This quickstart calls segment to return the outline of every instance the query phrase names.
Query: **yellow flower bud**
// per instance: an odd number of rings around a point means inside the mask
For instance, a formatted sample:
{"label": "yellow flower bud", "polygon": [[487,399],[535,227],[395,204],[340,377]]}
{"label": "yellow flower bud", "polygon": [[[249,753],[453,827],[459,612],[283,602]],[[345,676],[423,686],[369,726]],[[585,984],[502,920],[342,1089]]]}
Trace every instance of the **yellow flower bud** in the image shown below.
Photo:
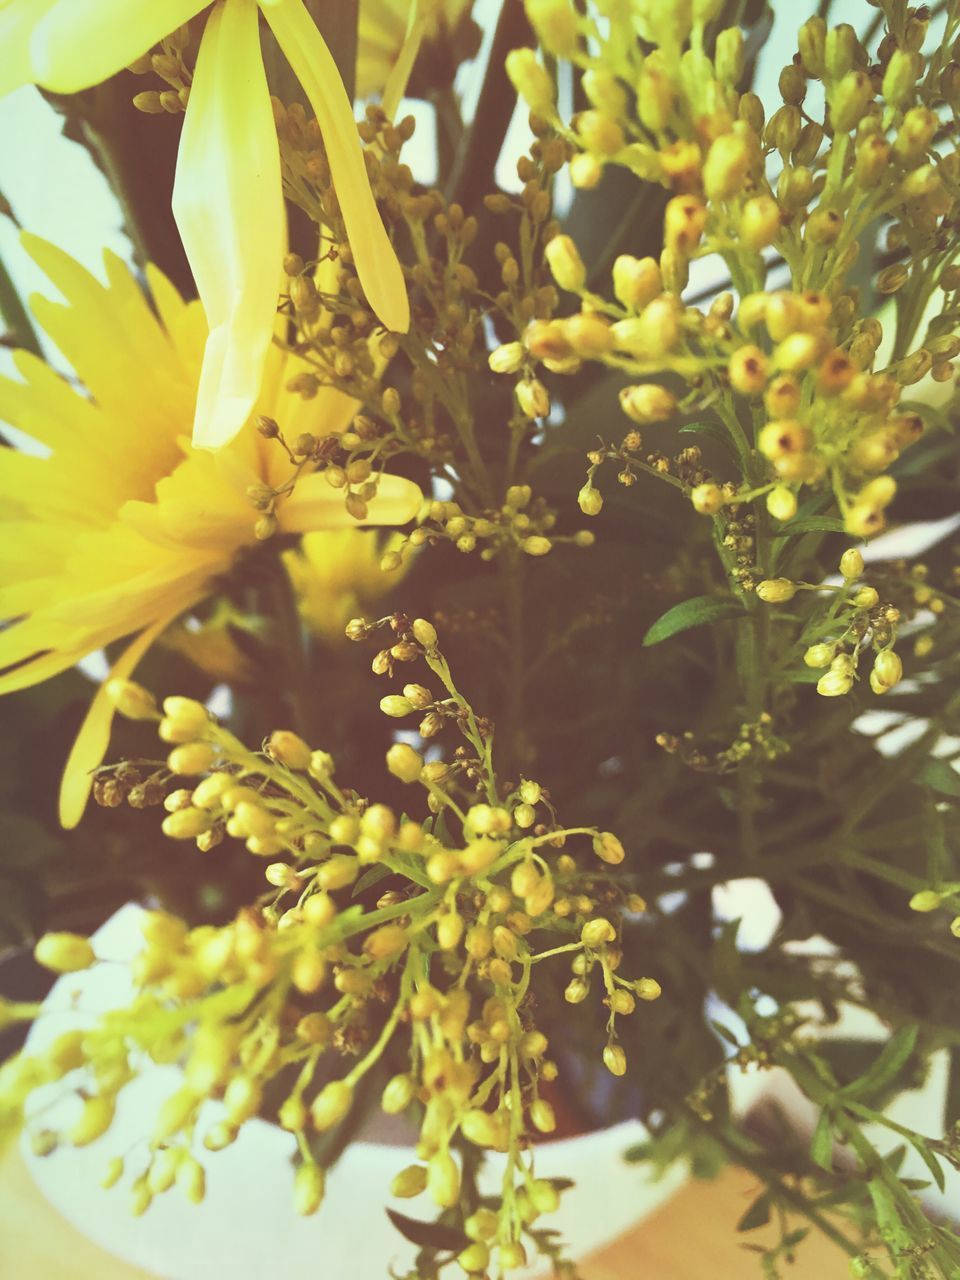
{"label": "yellow flower bud", "polygon": [[626,856],[624,847],[621,842],[613,833],[603,832],[593,837],[593,848],[595,855],[607,864],[616,865],[622,862]]}
{"label": "yellow flower bud", "polygon": [[452,1208],[458,1203],[460,1191],[460,1176],[458,1166],[449,1151],[443,1150],[434,1155],[428,1163],[427,1188],[435,1203],[442,1208]]}
{"label": "yellow flower bud", "polygon": [[500,374],[511,374],[516,372],[521,368],[525,354],[523,344],[516,341],[499,346],[491,353],[488,359],[488,365],[493,372]]}
{"label": "yellow flower bud", "polygon": [[646,1001],[652,1001],[658,999],[662,993],[662,989],[660,984],[656,979],[645,977],[636,981],[634,988],[639,998]]}
{"label": "yellow flower bud", "polygon": [[75,1146],[79,1147],[88,1145],[104,1134],[110,1126],[114,1117],[115,1109],[113,1100],[100,1094],[85,1098],[80,1116],[68,1134],[69,1141]]}
{"label": "yellow flower bud", "polygon": [[164,717],[177,723],[179,727],[187,732],[188,738],[200,737],[210,725],[210,717],[206,707],[195,699],[178,696],[164,698],[163,707]]}
{"label": "yellow flower bud", "polygon": [[461,1251],[457,1258],[458,1265],[469,1274],[474,1275],[484,1273],[490,1261],[490,1251],[487,1245],[481,1242],[474,1242]]}
{"label": "yellow flower bud", "polygon": [[796,515],[797,509],[797,499],[794,492],[784,486],[777,486],[767,495],[766,502],[767,509],[771,516],[780,521],[788,521]]}
{"label": "yellow flower bud", "polygon": [[306,771],[311,764],[311,749],[297,734],[287,730],[277,730],[272,733],[268,741],[267,748],[269,754],[281,763],[294,770]]}
{"label": "yellow flower bud", "polygon": [[550,402],[549,395],[544,385],[537,378],[528,378],[519,381],[515,389],[515,394],[518,405],[522,413],[530,419],[545,417],[550,413]]}
{"label": "yellow flower bud", "polygon": [[194,839],[210,829],[213,824],[213,819],[208,811],[200,808],[191,807],[182,809],[168,815],[161,824],[164,834],[173,839]]}
{"label": "yellow flower bud", "polygon": [[132,720],[155,720],[159,714],[155,698],[149,691],[133,681],[115,678],[108,681],[105,687],[107,697],[118,712],[125,717]]}
{"label": "yellow flower bud", "polygon": [[860,588],[853,596],[853,602],[856,607],[863,609],[874,609],[879,602],[879,594],[874,587],[865,586]]}
{"label": "yellow flower bud", "polygon": [[529,1113],[531,1122],[538,1131],[545,1134],[555,1132],[557,1122],[553,1107],[545,1099],[539,1098],[531,1104]]}
{"label": "yellow flower bud", "polygon": [[477,1147],[495,1148],[501,1144],[505,1134],[503,1121],[498,1114],[476,1109],[465,1111],[460,1123],[461,1131],[466,1139]]}
{"label": "yellow flower bud", "polygon": [[254,1078],[242,1074],[232,1076],[225,1091],[223,1100],[229,1122],[238,1127],[258,1112],[262,1099],[262,1085]]}
{"label": "yellow flower bud", "polygon": [[721,489],[716,483],[708,482],[696,486],[691,492],[690,496],[693,507],[699,514],[713,516],[723,507],[725,499]]}
{"label": "yellow flower bud", "polygon": [[759,599],[766,603],[785,603],[792,599],[796,593],[798,587],[792,581],[783,578],[765,580],[759,583],[756,589],[756,593]]}
{"label": "yellow flower bud", "polygon": [[387,695],[380,700],[380,708],[383,713],[393,718],[401,718],[411,713],[415,708],[410,700],[400,695]]}
{"label": "yellow flower bud", "polygon": [[325,1170],[315,1163],[303,1163],[296,1172],[294,1184],[294,1204],[296,1212],[303,1216],[313,1215],[319,1208],[324,1198],[326,1176]]}
{"label": "yellow flower bud", "polygon": [[201,1100],[197,1092],[192,1087],[183,1087],[165,1099],[157,1114],[151,1140],[154,1145],[161,1145],[183,1129],[194,1114]]}
{"label": "yellow flower bud", "polygon": [[412,1198],[420,1194],[426,1189],[428,1172],[426,1167],[421,1165],[410,1165],[398,1173],[392,1181],[390,1191],[391,1195],[398,1198]]}
{"label": "yellow flower bud", "polygon": [[549,268],[558,287],[572,293],[578,293],[584,288],[586,281],[586,269],[575,243],[568,235],[557,235],[550,240],[544,251]]}
{"label": "yellow flower bud", "polygon": [[603,1051],[603,1063],[614,1076],[623,1076],[627,1069],[627,1061],[625,1052],[622,1047],[618,1045],[608,1044]]}
{"label": "yellow flower bud", "polygon": [[931,912],[938,909],[942,903],[942,896],[934,890],[923,890],[914,894],[909,901],[909,906],[912,910],[923,913]]}
{"label": "yellow flower bud", "polygon": [[705,192],[709,200],[727,200],[741,191],[752,167],[755,153],[743,137],[733,133],[727,133],[721,135],[713,141],[703,166],[703,183]]}
{"label": "yellow flower bud", "polygon": [[55,972],[63,973],[74,972],[86,969],[92,965],[96,958],[93,948],[87,939],[77,934],[65,932],[52,932],[44,935],[39,939],[34,949],[34,957],[38,964]]}
{"label": "yellow flower bud", "polygon": [[376,960],[390,959],[402,953],[408,946],[408,939],[406,931],[400,924],[390,923],[381,926],[370,933],[364,941],[363,948],[364,952]]}
{"label": "yellow flower bud", "polygon": [[849,692],[853,685],[853,676],[844,672],[831,669],[817,681],[817,692],[822,696],[831,697],[842,696]]}
{"label": "yellow flower bud", "polygon": [[847,581],[858,579],[863,573],[865,565],[861,552],[855,548],[848,548],[842,555],[839,565],[840,572]]}
{"label": "yellow flower bud", "polygon": [[663,292],[663,284],[659,265],[653,257],[638,259],[630,255],[621,255],[615,260],[612,271],[614,293],[620,303],[631,311],[639,312]]}
{"label": "yellow flower bud", "polygon": [[745,202],[739,220],[739,234],[742,241],[752,249],[758,251],[774,243],[779,233],[781,224],[781,216],[778,204],[771,196],[756,196]]}
{"label": "yellow flower bud", "polygon": [[188,1156],[180,1162],[177,1172],[176,1181],[178,1189],[194,1204],[198,1204],[202,1202],[205,1196],[205,1171],[203,1167],[195,1158]]}
{"label": "yellow flower bud", "polygon": [[902,678],[903,672],[902,661],[891,648],[878,653],[875,659],[871,675],[871,686],[876,694],[883,693],[894,687]]}
{"label": "yellow flower bud", "polygon": [[172,773],[184,776],[195,776],[208,771],[215,761],[216,751],[212,745],[206,742],[194,741],[175,747],[168,757],[168,765]]}
{"label": "yellow flower bud", "polygon": [[391,774],[403,782],[410,783],[417,781],[422,771],[424,762],[419,753],[407,744],[398,743],[391,746],[388,751],[386,757],[387,766]]}
{"label": "yellow flower bud", "polygon": [[617,935],[614,926],[607,920],[603,918],[596,918],[585,923],[581,931],[581,941],[587,947],[593,949],[615,941]]}
{"label": "yellow flower bud", "polygon": [[602,157],[614,156],[624,148],[626,140],[623,129],[617,121],[607,113],[596,110],[588,110],[580,113],[575,119],[576,130],[586,150]]}
{"label": "yellow flower bud", "polygon": [[603,497],[600,491],[590,483],[582,487],[578,494],[577,502],[584,515],[595,516],[599,514],[603,506]]}
{"label": "yellow flower bud", "polygon": [[322,1131],[332,1128],[341,1122],[350,1110],[353,1100],[353,1086],[345,1080],[329,1081],[318,1094],[311,1105],[311,1119],[316,1129]]}
{"label": "yellow flower bud", "polygon": [[359,874],[360,865],[357,858],[346,854],[339,854],[333,856],[320,866],[316,874],[316,883],[321,890],[332,891],[353,884]]}
{"label": "yellow flower bud", "polygon": [[618,395],[623,412],[632,420],[641,424],[653,423],[667,420],[676,412],[677,404],[676,397],[665,388],[653,383],[623,388]]}
{"label": "yellow flower bud", "polygon": [[533,49],[526,47],[512,49],[506,57],[505,64],[507,74],[516,92],[533,112],[548,118],[552,116],[555,98],[555,92],[552,79],[539,62]]}

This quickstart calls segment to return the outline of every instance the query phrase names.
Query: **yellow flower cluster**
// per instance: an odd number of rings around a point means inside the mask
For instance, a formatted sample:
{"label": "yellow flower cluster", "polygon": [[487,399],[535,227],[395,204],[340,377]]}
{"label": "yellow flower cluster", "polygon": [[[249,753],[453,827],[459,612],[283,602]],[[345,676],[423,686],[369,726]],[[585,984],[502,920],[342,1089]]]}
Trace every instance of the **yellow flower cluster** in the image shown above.
{"label": "yellow flower cluster", "polygon": [[[532,50],[513,51],[507,69],[533,111],[548,120],[574,152],[569,169],[575,186],[594,186],[609,163],[622,166],[668,189],[660,260],[621,256],[613,266],[612,299],[588,291],[585,268],[571,239],[559,235],[545,247],[556,285],[581,298],[580,314],[530,326],[523,338],[524,352],[552,367],[596,360],[631,377],[653,375],[688,384],[685,393],[652,382],[629,386],[620,394],[623,411],[636,424],[653,424],[700,410],[717,412],[731,437],[750,497],[768,495],[771,515],[789,520],[802,486],[832,489],[849,533],[866,537],[881,530],[896,484],[881,473],[923,432],[923,419],[898,407],[903,391],[927,375],[949,380],[960,341],[949,332],[957,284],[949,236],[960,155],[937,136],[937,107],[953,101],[953,81],[940,75],[944,50],[924,52],[925,19],[890,27],[875,71],[852,27],[812,18],[800,29],[798,55],[779,78],[783,105],[767,119],[758,97],[736,91],[744,60],[742,31],[736,26],[718,32],[712,57],[705,51],[704,32],[720,6],[597,4],[582,12],[568,0],[530,0],[527,9],[544,49],[579,66],[590,106],[565,123],[557,113],[552,81]],[[863,230],[878,219],[888,220],[892,251],[910,250],[910,265],[898,261],[880,272],[875,287],[882,293],[902,292],[915,323],[937,289],[943,290],[942,321],[935,316],[920,344],[910,350],[911,328],[901,323],[891,343],[877,318],[861,316],[851,276]],[[722,257],[738,296],[724,295],[706,313],[681,301],[693,258]],[[772,251],[789,267],[791,287],[770,294],[763,287]],[[817,81],[824,87],[822,119],[806,95]],[[491,362],[506,371],[511,348],[502,347]],[[646,53],[634,37],[637,25],[656,47]],[[698,505],[713,515],[724,499]]]}
{"label": "yellow flower cluster", "polygon": [[[456,1152],[462,1143],[506,1153],[508,1164],[500,1207],[475,1211],[464,1198],[462,1269],[481,1273],[495,1253],[501,1272],[524,1265],[526,1232],[537,1217],[558,1207],[554,1184],[537,1179],[531,1141],[556,1129],[555,1111],[543,1091],[559,1074],[534,1010],[541,963],[566,953],[574,967],[564,998],[576,1005],[596,992],[610,1011],[603,1061],[615,1076],[626,1071],[626,1055],[617,1040],[616,1022],[661,993],[655,979],[620,976],[619,916],[645,905],[611,880],[605,868],[623,862],[626,850],[613,833],[558,826],[542,787],[528,778],[504,795],[493,772],[490,730],[456,689],[430,622],[392,617],[377,623],[351,621],[347,634],[357,641],[387,628],[393,660],[423,662],[442,693],[413,682],[380,702],[387,716],[423,715],[426,737],[454,724],[467,744],[449,766],[399,742],[386,753],[391,774],[426,791],[427,819],[400,818],[385,804],[365,802],[337,782],[332,758],[287,730],[272,733],[262,752],[251,752],[192,699],[169,696],[160,710],[145,689],[122,679],[110,682],[109,695],[123,715],[154,722],[171,753],[150,780],[154,802],[163,797],[163,832],[208,853],[229,837],[263,860],[267,894],[227,925],[192,928],[162,911],[145,915],[143,948],[132,966],[138,994],[132,1007],[104,1015],[89,1032],[66,1033],[41,1055],[16,1059],[0,1073],[0,1106],[10,1119],[37,1085],[61,1080],[85,1098],[75,1129],[47,1140],[84,1145],[109,1130],[118,1092],[136,1075],[138,1054],[184,1066],[184,1082],[154,1116],[147,1161],[133,1183],[133,1212],[144,1212],[153,1197],[178,1183],[193,1200],[203,1196],[203,1169],[189,1149],[205,1099],[222,1098],[226,1117],[201,1134],[210,1151],[227,1146],[261,1106],[266,1086],[285,1071],[293,1081],[278,1108],[279,1123],[298,1136],[303,1161],[295,1177],[294,1198],[300,1212],[313,1213],[322,1201],[325,1172],[312,1155],[307,1135],[342,1124],[363,1078],[406,1056],[408,1065],[383,1084],[382,1106],[389,1114],[412,1111],[419,1117],[418,1163],[397,1172],[395,1195],[428,1194],[444,1210],[461,1207],[461,1167]],[[73,972],[97,962],[89,942],[72,934],[47,934],[37,943],[37,960],[57,972]],[[112,804],[127,785],[123,769],[101,771],[100,795]],[[393,886],[369,908],[355,895],[388,874]],[[582,835],[593,842],[588,858],[566,849]],[[118,1157],[106,1167],[105,1182],[116,1182],[124,1165]]]}

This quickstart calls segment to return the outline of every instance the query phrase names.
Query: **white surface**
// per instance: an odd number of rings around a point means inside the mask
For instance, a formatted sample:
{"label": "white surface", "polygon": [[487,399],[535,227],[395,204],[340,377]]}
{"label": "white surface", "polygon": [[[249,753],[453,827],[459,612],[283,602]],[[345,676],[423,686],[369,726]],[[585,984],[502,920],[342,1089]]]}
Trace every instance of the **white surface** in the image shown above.
{"label": "white surface", "polygon": [[[156,1199],[144,1217],[134,1220],[128,1210],[130,1182],[144,1169],[148,1153],[144,1137],[161,1102],[183,1080],[178,1068],[149,1065],[144,1075],[121,1092],[115,1124],[105,1136],[85,1149],[64,1149],[42,1160],[32,1154],[26,1134],[22,1145],[25,1160],[40,1190],[71,1224],[106,1250],[167,1280],[204,1280],[223,1275],[235,1280],[261,1280],[270,1275],[322,1276],[322,1280],[385,1280],[390,1264],[401,1273],[412,1265],[416,1250],[401,1239],[382,1210],[388,1204],[413,1218],[432,1219],[435,1211],[427,1196],[410,1201],[390,1200],[389,1185],[396,1172],[415,1159],[412,1149],[373,1142],[355,1142],[330,1174],[324,1204],[314,1218],[300,1218],[291,1205],[293,1136],[261,1121],[249,1122],[234,1145],[219,1153],[195,1152],[207,1169],[207,1198],[201,1207],[190,1206],[175,1188]],[[643,1168],[623,1162],[623,1152],[647,1135],[638,1121],[586,1136],[544,1144],[535,1151],[538,1177],[572,1177],[577,1185],[563,1195],[561,1211],[537,1224],[560,1229],[575,1256],[583,1256],[630,1228],[668,1198],[686,1178],[679,1168],[655,1184]],[[31,1031],[27,1050],[35,1050],[72,1026],[89,1025],[96,1012],[124,1004],[132,993],[126,963],[140,946],[140,907],[124,907],[94,936],[97,954],[118,962],[59,979],[45,1003],[46,1014]],[[120,1153],[128,1166],[122,1182],[107,1192],[98,1183],[108,1159]],[[41,1125],[55,1128],[70,1122],[70,1098],[44,1110]],[[503,1157],[492,1156],[481,1189],[495,1194],[502,1176]],[[201,1113],[200,1133],[220,1116],[220,1104],[210,1102]],[[49,1105],[50,1096],[35,1098],[35,1112]],[[523,1276],[544,1274],[532,1266]]]}

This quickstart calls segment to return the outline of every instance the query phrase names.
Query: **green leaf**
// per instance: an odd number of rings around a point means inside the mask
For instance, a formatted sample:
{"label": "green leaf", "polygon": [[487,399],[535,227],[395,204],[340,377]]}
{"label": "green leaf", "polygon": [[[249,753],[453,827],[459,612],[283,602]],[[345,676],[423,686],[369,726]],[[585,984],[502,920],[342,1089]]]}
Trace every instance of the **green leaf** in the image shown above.
{"label": "green leaf", "polygon": [[385,1210],[390,1220],[399,1232],[409,1241],[421,1247],[459,1252],[470,1243],[463,1231],[440,1223],[432,1223],[414,1219],[389,1208]]}
{"label": "green leaf", "polygon": [[730,597],[702,596],[692,598],[673,607],[661,616],[648,630],[643,640],[644,647],[653,646],[683,631],[717,621],[741,615],[744,611],[741,605]]}
{"label": "green leaf", "polygon": [[769,1193],[763,1193],[754,1200],[738,1222],[736,1228],[737,1232],[747,1232],[767,1224],[770,1220],[771,1200]]}
{"label": "green leaf", "polygon": [[944,760],[933,758],[928,761],[918,776],[918,781],[936,791],[951,796],[960,796],[960,773]]}
{"label": "green leaf", "polygon": [[383,864],[375,864],[368,869],[355,883],[352,890],[351,896],[356,897],[365,890],[391,874],[390,868]]}
{"label": "green leaf", "polygon": [[721,424],[708,422],[706,423],[696,422],[686,424],[679,428],[680,434],[695,434],[706,437],[722,445],[732,457],[736,458],[736,451],[728,431]]}
{"label": "green leaf", "polygon": [[844,526],[843,521],[835,517],[827,516],[813,516],[809,517],[796,517],[780,526],[776,531],[778,537],[787,537],[816,532],[844,532]]}
{"label": "green leaf", "polygon": [[902,1028],[890,1039],[872,1065],[861,1077],[842,1088],[839,1092],[842,1097],[857,1099],[869,1096],[878,1092],[893,1081],[914,1051],[919,1028],[915,1025]]}
{"label": "green leaf", "polygon": [[919,1134],[908,1139],[915,1150],[926,1166],[941,1192],[945,1191],[945,1177],[939,1162],[924,1139]]}
{"label": "green leaf", "polygon": [[828,1172],[833,1172],[833,1155],[834,1143],[832,1127],[832,1114],[828,1108],[824,1108],[821,1112],[811,1140],[810,1155],[812,1161],[821,1168]]}

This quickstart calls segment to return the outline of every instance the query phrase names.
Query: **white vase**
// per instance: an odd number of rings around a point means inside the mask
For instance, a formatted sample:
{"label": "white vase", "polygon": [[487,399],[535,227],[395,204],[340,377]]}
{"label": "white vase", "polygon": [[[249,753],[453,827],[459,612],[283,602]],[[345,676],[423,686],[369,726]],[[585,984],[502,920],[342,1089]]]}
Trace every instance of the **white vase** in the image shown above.
{"label": "white vase", "polygon": [[[380,1280],[412,1268],[416,1248],[401,1237],[384,1212],[386,1205],[414,1218],[431,1219],[434,1211],[429,1199],[395,1200],[388,1190],[395,1173],[415,1159],[412,1147],[362,1139],[353,1143],[330,1172],[324,1202],[316,1216],[298,1217],[292,1202],[294,1136],[259,1119],[246,1123],[236,1142],[221,1152],[197,1151],[207,1172],[205,1201],[198,1207],[186,1202],[176,1188],[156,1198],[144,1217],[131,1217],[129,1184],[146,1166],[148,1133],[159,1104],[183,1082],[179,1067],[146,1064],[143,1074],[121,1092],[114,1123],[106,1135],[86,1148],[63,1147],[45,1158],[32,1154],[27,1128],[22,1145],[25,1161],[42,1194],[74,1227],[110,1253],[166,1280],[204,1280],[226,1274],[233,1280],[261,1280],[268,1275],[322,1276],[324,1280]],[[674,1193],[686,1176],[678,1167],[656,1181],[645,1167],[625,1162],[623,1152],[647,1136],[638,1120],[601,1131],[539,1145],[535,1152],[537,1177],[571,1177],[576,1184],[563,1194],[561,1210],[542,1223],[561,1231],[572,1257],[581,1258],[634,1226]],[[44,1014],[29,1032],[27,1051],[38,1050],[65,1030],[89,1024],[97,1012],[124,1005],[133,993],[127,965],[141,944],[141,908],[130,904],[115,914],[94,936],[98,955],[116,962],[58,979],[44,1004]],[[35,1093],[30,1106],[34,1127],[66,1128],[77,1100],[60,1098],[58,1085]],[[107,1192],[98,1185],[108,1159],[123,1154],[127,1170],[119,1183]],[[481,1190],[495,1194],[502,1176],[504,1156],[492,1155],[482,1171]],[[199,1132],[223,1116],[222,1105],[211,1101],[200,1112]],[[517,1279],[544,1275],[535,1263]]]}

